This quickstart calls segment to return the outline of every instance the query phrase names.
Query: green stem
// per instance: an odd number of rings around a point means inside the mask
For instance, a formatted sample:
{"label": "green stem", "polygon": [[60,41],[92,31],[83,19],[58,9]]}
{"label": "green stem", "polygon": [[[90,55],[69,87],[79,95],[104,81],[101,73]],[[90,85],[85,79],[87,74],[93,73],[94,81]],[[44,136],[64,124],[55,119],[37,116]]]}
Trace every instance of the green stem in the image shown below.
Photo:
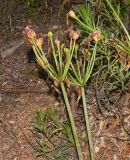
{"label": "green stem", "polygon": [[91,28],[84,23],[79,19],[76,17],[74,19],[81,27],[85,29],[89,32],[93,32],[95,30]]}
{"label": "green stem", "polygon": [[88,64],[85,75],[84,80],[84,84],[86,84],[86,83],[90,77],[91,74],[94,66],[95,60],[96,55],[97,45],[98,42],[95,42],[95,44],[92,55],[90,62]]}
{"label": "green stem", "polygon": [[45,56],[43,50],[42,52],[42,48],[36,47],[38,46],[34,43],[36,42],[33,42],[34,47],[32,47],[37,58],[42,66],[46,71],[50,73],[51,76],[55,79],[56,78],[57,80],[58,76],[55,70],[54,69],[49,63]]}
{"label": "green stem", "polygon": [[113,12],[113,14],[121,25],[125,32],[129,41],[130,41],[130,36],[125,26],[120,18],[114,9],[112,5],[109,0],[106,0],[107,3]]}
{"label": "green stem", "polygon": [[62,57],[62,53],[59,43],[57,47],[58,49],[58,53],[59,57],[58,55],[59,59],[59,70],[61,76],[62,74],[62,69],[63,61]]}
{"label": "green stem", "polygon": [[[70,53],[70,56],[67,61],[65,66],[63,74],[62,79],[64,79],[66,76],[70,66],[70,67],[71,61],[72,60],[73,54],[74,53],[74,49],[75,49],[75,43],[77,42],[74,40],[73,45],[72,46],[70,45],[69,53]],[[71,49],[71,47],[73,48]],[[70,44],[71,44],[71,43]]]}
{"label": "green stem", "polygon": [[71,109],[68,98],[65,88],[64,84],[63,83],[63,82],[60,83],[62,91],[66,106],[70,121],[73,133],[74,138],[77,151],[79,159],[79,160],[83,160],[82,150],[81,152],[81,150],[79,141],[77,133],[75,124]]}
{"label": "green stem", "polygon": [[73,72],[75,76],[75,77],[79,83],[82,83],[80,76],[78,74],[80,70],[78,70],[76,71],[73,64],[71,62],[71,65]]}
{"label": "green stem", "polygon": [[[78,73],[79,78],[82,79],[80,68],[80,65],[78,60],[75,62],[77,63]],[[84,72],[83,71],[83,73],[84,73]]]}
{"label": "green stem", "polygon": [[55,49],[52,38],[51,36],[50,40],[53,52],[53,55],[56,66],[57,70],[59,70],[59,67],[56,55],[56,53]]}
{"label": "green stem", "polygon": [[86,103],[85,90],[83,86],[82,89],[82,96],[83,106],[84,112],[85,120],[87,131],[89,144],[90,150],[91,159],[94,160],[95,160],[95,153],[93,144],[92,139],[91,131],[89,123],[88,112],[87,106]]}

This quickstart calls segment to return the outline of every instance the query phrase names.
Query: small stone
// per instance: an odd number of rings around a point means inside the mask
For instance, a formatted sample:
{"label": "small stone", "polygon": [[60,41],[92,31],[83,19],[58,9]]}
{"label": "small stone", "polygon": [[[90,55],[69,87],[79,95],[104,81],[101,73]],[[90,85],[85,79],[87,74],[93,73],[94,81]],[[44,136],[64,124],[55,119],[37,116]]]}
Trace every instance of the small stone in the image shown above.
{"label": "small stone", "polygon": [[61,28],[61,26],[55,25],[53,25],[52,28],[53,29],[55,30]]}
{"label": "small stone", "polygon": [[18,73],[15,71],[14,70],[12,74],[13,78],[17,79],[15,78],[18,78]]}
{"label": "small stone", "polygon": [[16,124],[15,123],[15,121],[12,120],[8,122],[11,124],[12,125]]}

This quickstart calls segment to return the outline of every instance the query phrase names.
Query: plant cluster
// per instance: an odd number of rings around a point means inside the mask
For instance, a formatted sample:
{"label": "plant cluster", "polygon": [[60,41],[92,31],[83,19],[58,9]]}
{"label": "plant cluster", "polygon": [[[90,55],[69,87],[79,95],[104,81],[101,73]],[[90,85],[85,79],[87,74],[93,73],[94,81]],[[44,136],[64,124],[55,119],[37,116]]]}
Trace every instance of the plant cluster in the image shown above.
{"label": "plant cluster", "polygon": [[76,42],[79,38],[80,34],[80,32],[72,29],[69,30],[70,42],[69,47],[67,47],[58,40],[57,37],[54,41],[53,33],[49,31],[47,36],[51,46],[51,53],[47,56],[45,50],[44,52],[43,43],[43,39],[41,38],[37,38],[35,31],[28,27],[24,30],[24,34],[26,38],[30,43],[31,44],[37,59],[37,61],[42,68],[47,72],[50,77],[54,82],[54,86],[57,91],[60,92],[60,88],[61,89],[64,99],[69,117],[72,128],[73,134],[78,155],[79,159],[82,160],[83,158],[82,152],[81,150],[79,141],[73,116],[68,96],[67,90],[66,88],[70,89],[72,86],[79,89],[78,97],[82,97],[85,119],[87,130],[92,159],[95,159],[90,127],[88,117],[88,113],[86,104],[85,87],[88,81],[93,69],[96,55],[96,52],[99,40],[101,39],[101,35],[99,31],[95,31],[91,36],[92,40],[94,44],[89,50],[84,50],[86,49],[82,46],[79,47]]}
{"label": "plant cluster", "polygon": [[[69,17],[70,16],[80,28],[85,37],[90,35],[94,30],[99,30],[102,34],[102,40],[97,49],[98,52],[95,65],[96,67],[95,72],[93,72],[93,77],[92,81],[97,87],[100,86],[104,87],[106,90],[110,91],[114,91],[120,89],[123,91],[128,90],[130,83],[129,79],[130,75],[129,69],[130,67],[130,32],[128,22],[129,17],[128,13],[130,12],[130,6],[125,4],[121,4],[115,0],[116,1],[104,0],[106,1],[102,1],[97,4],[96,2],[92,1],[88,1],[86,9],[84,5],[79,5],[78,7],[74,7],[79,16],[76,16],[75,12],[72,16],[71,10]],[[82,41],[86,41],[86,37],[84,40]]]}
{"label": "plant cluster", "polygon": [[44,111],[40,109],[36,112],[35,120],[33,123],[33,127],[35,130],[36,140],[38,145],[38,149],[39,153],[38,156],[43,156],[47,158],[48,159],[56,159],[54,160],[66,159],[71,158],[68,154],[70,148],[71,148],[75,146],[72,131],[70,125],[68,121],[61,121],[61,119],[56,110],[54,107],[51,107]]}
{"label": "plant cluster", "polygon": [[[28,27],[23,31],[25,37],[31,45],[35,54],[37,61],[42,68],[47,72],[54,85],[54,89],[59,93],[63,95],[64,100],[72,129],[72,132],[79,160],[83,160],[84,159],[80,145],[80,141],[77,132],[77,130],[72,112],[70,102],[70,98],[71,96],[68,91],[73,87],[77,95],[77,101],[81,100],[83,106],[86,128],[90,150],[90,155],[92,160],[95,160],[94,147],[93,145],[91,132],[88,115],[88,109],[86,103],[86,94],[85,90],[90,80],[97,86],[102,86],[106,85],[105,88],[111,91],[115,90],[119,88],[125,89],[129,84],[129,78],[130,74],[129,70],[130,66],[130,36],[128,28],[125,25],[121,18],[121,6],[116,3],[112,4],[111,0],[106,0],[99,4],[99,8],[100,12],[96,8],[97,6],[95,1],[87,1],[86,6],[80,4],[76,9],[79,16],[77,16],[73,10],[69,11],[68,16],[74,20],[76,24],[80,27],[80,32],[79,30],[69,29],[69,44],[68,46],[61,42],[58,38],[54,38],[53,33],[49,31],[45,38],[38,37],[34,30]],[[46,55],[46,51],[44,49],[44,40],[47,38],[50,46],[50,50]]]}

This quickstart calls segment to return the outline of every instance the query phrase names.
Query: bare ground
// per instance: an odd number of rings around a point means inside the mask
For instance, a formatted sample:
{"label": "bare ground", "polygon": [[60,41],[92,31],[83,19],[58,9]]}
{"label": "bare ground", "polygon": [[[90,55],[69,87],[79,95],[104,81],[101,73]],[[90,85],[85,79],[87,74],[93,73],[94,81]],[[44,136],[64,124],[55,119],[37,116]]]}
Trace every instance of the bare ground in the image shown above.
{"label": "bare ground", "polygon": [[[56,99],[51,93],[47,93],[49,89],[45,79],[46,78],[40,78],[39,74],[39,70],[35,63],[29,63],[29,58],[28,54],[29,50],[29,46],[24,43],[16,52],[16,53],[4,59],[0,58],[0,160],[43,160],[47,160],[43,157],[36,157],[37,151],[34,133],[33,134],[32,122],[34,117],[34,113],[40,108],[46,110],[49,106],[53,106],[60,110],[63,114],[64,108]],[[89,116],[93,133],[95,147],[96,157],[97,160],[130,160],[130,100],[130,94],[126,93],[120,97],[118,101],[115,105],[113,110],[113,114],[107,113],[107,117],[97,112],[96,107],[96,99],[93,92],[90,90],[88,93],[90,98],[88,102],[90,113],[89,111]],[[34,25],[39,32],[47,33],[50,27],[50,22],[53,29],[56,33],[59,32],[56,19],[57,15],[56,13],[47,24],[43,26],[43,23],[33,24],[29,21],[19,12],[18,17],[15,17],[17,22],[11,26],[9,26],[9,23],[5,23],[5,27],[1,28],[2,32],[1,33],[1,48],[7,49],[13,41],[16,42],[22,37],[21,30],[28,24]],[[83,128],[83,121],[77,121],[77,125],[82,137],[82,146],[83,152],[86,158],[88,155],[88,147],[86,143],[85,135],[85,131]],[[8,27],[15,28],[12,30]]]}

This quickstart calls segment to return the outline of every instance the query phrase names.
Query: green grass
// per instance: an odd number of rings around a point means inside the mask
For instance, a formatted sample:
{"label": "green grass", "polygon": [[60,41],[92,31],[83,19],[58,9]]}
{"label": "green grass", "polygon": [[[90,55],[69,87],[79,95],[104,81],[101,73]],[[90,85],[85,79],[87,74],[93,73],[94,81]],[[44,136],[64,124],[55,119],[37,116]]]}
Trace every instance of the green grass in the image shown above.
{"label": "green grass", "polygon": [[72,149],[74,149],[75,145],[74,139],[73,138],[73,134],[70,125],[71,124],[67,121],[65,121],[61,120],[60,114],[58,114],[58,111],[53,107],[49,107],[47,111],[44,111],[40,109],[35,113],[35,117],[33,121],[34,121],[33,126],[35,133],[36,137],[36,141],[38,148],[38,152],[37,156],[42,156],[47,159],[59,160],[63,160],[64,159],[68,160],[68,158],[72,158],[72,155],[69,154],[69,150]]}

